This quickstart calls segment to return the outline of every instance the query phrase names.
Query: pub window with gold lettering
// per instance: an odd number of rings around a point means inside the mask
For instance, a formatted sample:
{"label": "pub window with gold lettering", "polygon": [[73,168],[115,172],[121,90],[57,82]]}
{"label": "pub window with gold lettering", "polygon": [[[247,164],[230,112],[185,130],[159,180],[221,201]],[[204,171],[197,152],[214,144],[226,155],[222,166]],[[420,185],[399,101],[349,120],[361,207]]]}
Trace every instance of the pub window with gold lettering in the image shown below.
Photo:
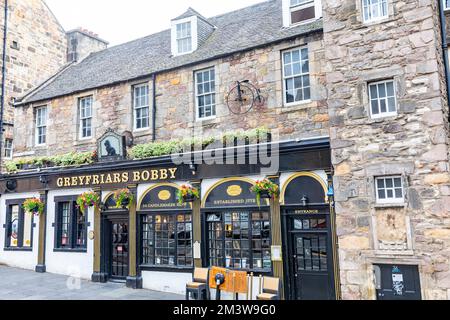
{"label": "pub window with gold lettering", "polygon": [[269,207],[267,202],[261,202],[261,207],[257,205],[254,194],[250,190],[253,185],[252,180],[235,178],[227,179],[213,187],[207,195],[204,204],[204,213],[207,248],[207,259],[209,267],[216,266],[239,270],[250,270],[258,272],[270,272],[272,267],[271,260],[271,231]]}
{"label": "pub window with gold lettering", "polygon": [[179,203],[176,196],[178,188],[176,185],[168,184],[163,184],[152,188],[143,194],[138,210],[141,218],[141,245],[142,251],[140,263],[142,267],[157,268],[192,268],[193,264],[193,245],[192,241],[193,237],[192,210],[189,204],[183,203]]}

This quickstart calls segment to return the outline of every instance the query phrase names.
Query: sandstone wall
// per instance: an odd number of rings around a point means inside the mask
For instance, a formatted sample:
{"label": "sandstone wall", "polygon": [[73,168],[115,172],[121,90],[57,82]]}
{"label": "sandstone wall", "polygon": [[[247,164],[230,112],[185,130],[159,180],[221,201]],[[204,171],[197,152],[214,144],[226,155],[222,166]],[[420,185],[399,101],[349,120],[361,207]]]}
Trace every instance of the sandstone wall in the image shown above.
{"label": "sandstone wall", "polygon": [[[303,138],[321,136],[328,136],[329,132],[324,73],[324,51],[321,34],[243,53],[226,58],[158,75],[156,83],[157,98],[156,137],[157,141],[161,141],[192,136],[195,131],[195,136],[207,136],[238,129],[250,129],[265,125],[278,132],[282,138]],[[110,127],[121,133],[133,130],[132,109],[132,85],[148,82],[150,89],[150,102],[152,95],[151,77],[145,80],[98,89],[75,96],[69,96],[42,103],[49,106],[48,142],[45,148],[34,148],[34,141],[33,106],[17,108],[16,115],[17,122],[16,133],[15,156],[19,158],[25,156],[59,154],[75,151],[96,150],[96,140]],[[312,91],[312,102],[287,107],[283,107],[282,87],[281,50],[295,47],[307,44],[309,49]],[[197,122],[195,114],[194,71],[210,67],[216,67],[217,119]],[[247,115],[235,115],[230,112],[225,103],[225,99],[229,91],[237,82],[246,79],[260,89],[265,101],[262,105],[257,106]],[[78,126],[77,98],[91,94],[94,96],[94,132],[92,140],[80,141],[77,137]],[[152,142],[152,128],[146,130],[133,132],[136,143]]]}
{"label": "sandstone wall", "polygon": [[[9,14],[8,23],[6,67],[7,69],[5,97],[5,114],[4,121],[8,123],[14,123],[14,111],[10,104],[11,99],[22,96],[57,72],[65,64],[67,45],[65,32],[46,5],[42,0],[9,0]],[[0,1],[0,9],[1,43],[3,43],[4,9],[4,1]],[[11,126],[6,126],[5,138],[13,138],[13,131]],[[0,46],[0,56],[2,53],[2,46]]]}
{"label": "sandstone wall", "polygon": [[[336,208],[342,293],[343,299],[376,299],[372,271],[375,263],[412,264],[419,265],[423,299],[450,299],[450,228],[450,201],[447,122],[448,106],[446,102],[442,60],[440,49],[440,31],[436,1],[390,0],[388,20],[366,25],[362,23],[360,1],[350,0],[324,0],[324,31],[326,74],[331,131],[332,159],[335,171]],[[367,86],[369,82],[393,78],[397,86],[398,116],[374,120],[370,118]],[[375,201],[374,178],[386,175],[402,175],[406,186],[406,204],[385,206],[377,205]]]}

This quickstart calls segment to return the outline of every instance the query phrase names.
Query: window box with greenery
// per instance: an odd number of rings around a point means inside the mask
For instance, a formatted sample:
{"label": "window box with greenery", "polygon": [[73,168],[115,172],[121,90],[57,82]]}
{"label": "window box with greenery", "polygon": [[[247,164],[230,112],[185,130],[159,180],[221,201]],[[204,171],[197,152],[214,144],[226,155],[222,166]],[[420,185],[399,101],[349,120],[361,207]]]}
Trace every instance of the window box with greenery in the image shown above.
{"label": "window box with greenery", "polygon": [[67,154],[55,156],[47,157],[40,157],[23,159],[12,161],[7,162],[5,166],[8,173],[14,173],[18,171],[31,170],[42,168],[62,167],[77,166],[91,164],[97,161],[97,156],[96,152],[78,153],[73,152]]}
{"label": "window box with greenery", "polygon": [[258,204],[259,207],[262,199],[274,199],[274,198],[279,196],[279,186],[273,182],[268,179],[263,179],[265,180],[257,181],[256,184],[251,188],[251,192],[255,193],[256,195],[256,200]]}
{"label": "window box with greenery", "polygon": [[76,201],[77,205],[83,215],[84,213],[85,215],[86,209],[93,207],[98,207],[100,203],[100,197],[98,193],[91,191],[90,192],[86,192],[79,196]]}
{"label": "window box with greenery", "polygon": [[87,215],[82,213],[78,203],[79,196],[66,196],[55,198],[55,231],[54,252],[81,252],[83,253],[87,251],[87,234],[88,220]]}
{"label": "window box with greenery", "polygon": [[178,191],[177,193],[177,197],[179,204],[181,204],[193,202],[198,199],[200,199],[200,194],[198,189],[190,185],[182,185]]}
{"label": "window box with greenery", "polygon": [[113,197],[116,202],[116,208],[119,209],[130,209],[131,204],[134,200],[134,196],[132,192],[129,189],[125,188],[126,189],[121,189],[116,191]]}

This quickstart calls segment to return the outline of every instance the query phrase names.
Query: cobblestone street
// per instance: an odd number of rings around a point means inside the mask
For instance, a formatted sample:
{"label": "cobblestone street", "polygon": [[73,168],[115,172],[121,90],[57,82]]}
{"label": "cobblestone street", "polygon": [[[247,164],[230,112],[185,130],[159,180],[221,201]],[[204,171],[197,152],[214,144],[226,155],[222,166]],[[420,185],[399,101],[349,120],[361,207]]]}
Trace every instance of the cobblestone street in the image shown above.
{"label": "cobblestone street", "polygon": [[135,290],[126,288],[124,283],[109,283],[101,284],[83,280],[72,279],[66,276],[56,275],[47,273],[41,274],[30,271],[0,266],[0,300],[183,300],[183,296],[174,294],[157,292],[148,290]]}

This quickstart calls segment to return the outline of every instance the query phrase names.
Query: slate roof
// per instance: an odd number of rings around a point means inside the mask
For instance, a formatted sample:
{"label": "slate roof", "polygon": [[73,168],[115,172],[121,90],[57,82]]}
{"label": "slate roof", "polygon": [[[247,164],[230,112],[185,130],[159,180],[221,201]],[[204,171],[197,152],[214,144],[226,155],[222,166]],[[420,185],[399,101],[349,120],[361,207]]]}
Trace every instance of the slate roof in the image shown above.
{"label": "slate roof", "polygon": [[208,19],[203,16],[198,12],[192,8],[190,7],[189,7],[186,12],[179,16],[174,19],[172,19],[172,21],[179,20],[190,17],[194,16],[198,16],[198,17],[203,19],[206,21],[208,21]]}
{"label": "slate roof", "polygon": [[103,50],[92,54],[77,64],[72,64],[23,98],[17,105],[43,101],[58,97],[77,93],[105,86],[145,77],[152,74],[206,61],[232,54],[315,31],[322,30],[322,19],[310,23],[289,28],[283,28],[281,0],[272,0],[207,19],[210,23],[217,27],[208,39],[194,53],[173,57],[171,53],[171,33],[170,29],[139,39]]}

